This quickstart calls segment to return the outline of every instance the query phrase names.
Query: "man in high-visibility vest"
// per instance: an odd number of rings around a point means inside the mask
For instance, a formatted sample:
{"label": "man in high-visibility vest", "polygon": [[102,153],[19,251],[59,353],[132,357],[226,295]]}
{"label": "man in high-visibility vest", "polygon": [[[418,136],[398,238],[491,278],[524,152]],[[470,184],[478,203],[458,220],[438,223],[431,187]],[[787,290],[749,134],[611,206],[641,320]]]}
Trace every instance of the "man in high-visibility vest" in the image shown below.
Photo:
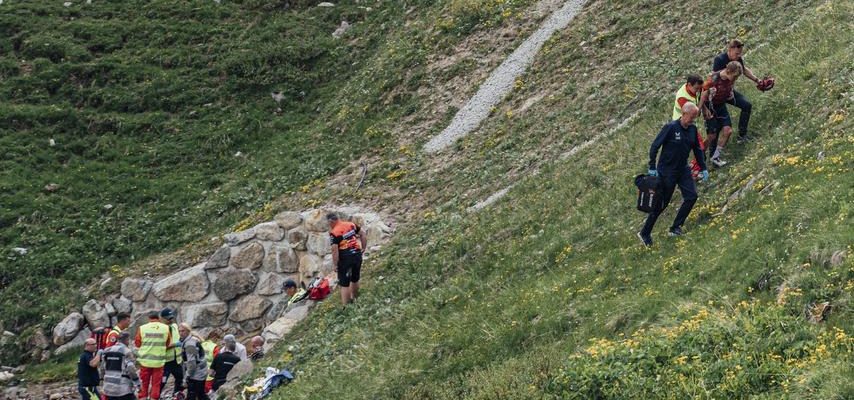
{"label": "man in high-visibility vest", "polygon": [[[703,83],[703,79],[698,75],[687,75],[685,84],[680,86],[680,89],[676,92],[676,96],[671,116],[671,120],[677,120],[681,118],[682,114],[682,109],[686,103],[692,103],[700,107],[700,99]],[[698,180],[701,169],[696,160],[691,160],[690,166],[692,177],[695,181]],[[701,150],[705,151],[705,146],[698,129],[698,139],[700,143]]]}
{"label": "man in high-visibility vest", "polygon": [[178,325],[175,321],[175,311],[167,307],[162,310],[160,314],[161,322],[169,326],[171,337],[175,339],[171,345],[167,347],[160,389],[161,395],[171,374],[174,378],[174,389],[173,393],[178,393],[184,390],[183,385],[184,378],[181,356],[180,358],[181,346],[179,338]]}
{"label": "man in high-visibility vest", "polygon": [[160,399],[160,389],[167,348],[172,344],[171,332],[168,326],[160,322],[158,311],[151,311],[149,315],[149,322],[139,327],[137,331],[134,343],[138,350],[137,360],[140,365],[139,375],[141,382],[141,387],[138,396],[140,400],[150,399],[155,400]]}
{"label": "man in high-visibility vest", "polygon": [[108,346],[113,346],[117,344],[118,338],[122,332],[126,330],[130,326],[131,320],[130,315],[126,313],[120,313],[116,315],[117,322],[113,329],[107,334],[107,342]]}
{"label": "man in high-visibility vest", "polygon": [[[214,330],[208,334],[207,338],[201,344],[204,351],[207,368],[210,370],[213,359],[219,352],[220,348],[218,342],[221,338],[219,333]],[[205,384],[205,393],[210,393],[213,389],[214,377],[209,374],[206,379]]]}

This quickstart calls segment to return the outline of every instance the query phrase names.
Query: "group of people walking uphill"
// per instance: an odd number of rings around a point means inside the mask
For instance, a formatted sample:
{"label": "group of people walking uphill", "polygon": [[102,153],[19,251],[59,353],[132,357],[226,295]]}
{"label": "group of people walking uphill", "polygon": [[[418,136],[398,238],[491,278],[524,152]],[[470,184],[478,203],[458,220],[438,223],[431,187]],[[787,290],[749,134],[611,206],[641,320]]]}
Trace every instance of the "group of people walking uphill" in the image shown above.
{"label": "group of people walking uphill", "polygon": [[[683,235],[682,227],[698,198],[695,183],[696,179],[709,180],[709,174],[706,162],[706,154],[713,166],[719,168],[728,164],[723,159],[723,154],[732,133],[732,123],[727,106],[731,105],[741,110],[738,125],[738,142],[748,142],[753,140],[747,130],[753,107],[745,96],[734,89],[735,82],[742,75],[756,83],[757,90],[765,91],[773,88],[774,80],[770,78],[759,79],[745,64],[742,55],[744,44],[739,40],[730,40],[725,51],[713,59],[712,72],[705,81],[697,75],[690,75],[676,93],[671,122],[665,124],[653,141],[649,151],[649,166],[648,175],[659,177],[660,206],[649,213],[643,227],[637,235],[646,247],[653,245],[652,231],[656,222],[669,203],[676,188],[680,189],[683,201],[668,232],[671,237]],[[706,139],[702,139],[694,122],[701,113],[704,119],[706,130]],[[692,152],[695,159],[688,166],[688,157]]]}

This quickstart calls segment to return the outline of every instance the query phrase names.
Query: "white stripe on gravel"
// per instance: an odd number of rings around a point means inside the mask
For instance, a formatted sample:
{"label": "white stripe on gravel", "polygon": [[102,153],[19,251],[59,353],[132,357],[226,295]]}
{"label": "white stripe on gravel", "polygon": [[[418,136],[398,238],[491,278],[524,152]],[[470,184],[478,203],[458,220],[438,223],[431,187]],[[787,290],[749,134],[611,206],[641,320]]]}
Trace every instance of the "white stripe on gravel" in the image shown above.
{"label": "white stripe on gravel", "polygon": [[442,150],[449,146],[458,139],[472,132],[489,116],[491,109],[495,106],[512,90],[515,80],[524,73],[546,41],[556,32],[566,27],[580,11],[586,0],[570,0],[557,10],[496,69],[481,86],[478,91],[457,113],[450,124],[439,134],[431,139],[423,148],[425,152],[434,153]]}

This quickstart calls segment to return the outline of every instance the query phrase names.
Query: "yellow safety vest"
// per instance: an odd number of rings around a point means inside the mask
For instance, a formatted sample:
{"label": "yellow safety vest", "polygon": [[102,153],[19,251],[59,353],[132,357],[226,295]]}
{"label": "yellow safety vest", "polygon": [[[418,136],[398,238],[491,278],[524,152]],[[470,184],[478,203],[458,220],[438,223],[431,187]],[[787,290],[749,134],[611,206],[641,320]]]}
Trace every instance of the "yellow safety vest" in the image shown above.
{"label": "yellow safety vest", "polygon": [[[177,361],[177,365],[182,363],[182,357],[179,356],[181,350],[177,345],[171,349],[167,349],[165,360],[166,362]],[[175,339],[179,337],[178,326],[175,322],[169,325],[173,344],[174,344],[178,341]]]}
{"label": "yellow safety vest", "polygon": [[[214,356],[214,352],[217,345],[211,341],[207,340],[201,343],[203,349],[205,353],[205,359],[207,364],[207,368],[210,369],[213,361]],[[208,375],[206,379],[208,381],[213,381],[215,377]]]}
{"label": "yellow safety vest", "polygon": [[687,84],[683,84],[677,92],[676,97],[674,101],[674,106],[672,116],[672,121],[680,118],[682,114],[682,111],[678,101],[681,98],[686,98],[691,99],[692,102],[699,107],[700,105],[700,94],[699,92],[693,96],[688,92],[687,88]]}
{"label": "yellow safety vest", "polygon": [[141,344],[138,350],[138,361],[141,366],[148,368],[161,368],[165,363],[167,337],[170,328],[166,325],[156,321],[152,321],[139,327],[139,332],[141,339]]}

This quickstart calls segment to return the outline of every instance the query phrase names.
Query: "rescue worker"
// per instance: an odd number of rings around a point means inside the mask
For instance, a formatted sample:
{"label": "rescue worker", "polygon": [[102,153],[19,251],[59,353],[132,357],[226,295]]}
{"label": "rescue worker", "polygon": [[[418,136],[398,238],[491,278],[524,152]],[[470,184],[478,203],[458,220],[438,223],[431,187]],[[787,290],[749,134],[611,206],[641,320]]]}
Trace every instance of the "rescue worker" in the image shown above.
{"label": "rescue worker", "polygon": [[[180,357],[181,345],[180,341],[176,339],[171,345],[167,347],[160,389],[161,396],[170,375],[174,378],[174,389],[173,393],[180,393],[183,389],[183,370]],[[178,325],[175,321],[175,311],[167,307],[162,310],[160,314],[161,322],[170,327],[171,338],[179,338]]]}
{"label": "rescue worker", "polygon": [[116,344],[118,338],[122,332],[126,330],[130,326],[131,318],[129,314],[125,313],[118,313],[116,316],[117,321],[116,324],[111,331],[107,334],[107,340],[108,346],[112,346]]}
{"label": "rescue worker", "polygon": [[[676,187],[679,187],[683,198],[683,202],[669,231],[669,236],[679,236],[683,234],[681,228],[687,218],[697,199],[696,188],[687,165],[688,154],[693,151],[694,155],[702,169],[700,174],[703,180],[708,180],[708,173],[698,139],[694,122],[699,113],[698,107],[692,103],[686,103],[683,107],[683,114],[680,119],[665,124],[651,145],[649,153],[649,175],[660,176],[662,184],[661,192],[662,204],[658,209],[649,213],[643,228],[637,235],[646,247],[650,247],[653,242],[651,235],[655,223],[668,204]],[[657,157],[660,149],[661,156]]]}
{"label": "rescue worker", "polygon": [[732,132],[732,123],[727,108],[727,104],[733,97],[733,91],[734,83],[741,74],[741,65],[736,62],[730,62],[725,69],[711,74],[703,86],[703,90],[700,101],[707,129],[706,147],[711,154],[710,162],[717,167],[724,167],[727,163],[721,158],[725,146]]}
{"label": "rescue worker", "polygon": [[103,360],[100,366],[100,372],[103,377],[103,392],[108,400],[136,400],[135,392],[141,385],[137,370],[135,366],[133,353],[129,346],[130,334],[124,331],[116,335],[115,344],[103,350]]}
{"label": "rescue worker", "polygon": [[[728,43],[725,51],[714,58],[712,65],[712,71],[717,72],[725,69],[730,62],[735,62],[740,65],[744,76],[759,85],[761,81],[745,64],[742,56],[744,44],[739,39],[733,39]],[[745,96],[737,91],[733,90],[733,96],[726,102],[741,110],[738,126],[738,141],[752,141],[752,137],[748,133],[748,125],[752,110],[752,105]],[[760,90],[764,90],[760,86]]]}
{"label": "rescue worker", "polygon": [[[701,94],[703,83],[703,79],[698,75],[692,75],[686,76],[686,82],[676,93],[671,120],[677,120],[681,118],[682,112],[682,108],[687,103],[693,103],[699,107]],[[695,181],[699,178],[699,174],[701,171],[700,167],[696,160],[692,160],[690,166],[692,177]],[[698,129],[697,136],[701,146],[701,150],[706,150],[703,141]]]}
{"label": "rescue worker", "polygon": [[[207,368],[211,370],[212,363],[214,358],[219,352],[220,348],[218,342],[221,338],[220,332],[214,330],[209,333],[206,339],[202,342]],[[205,393],[210,393],[213,389],[214,377],[208,373],[205,383]]]}
{"label": "rescue worker", "polygon": [[330,235],[333,264],[338,274],[338,284],[341,288],[342,305],[346,305],[356,299],[358,295],[363,250],[367,244],[367,237],[365,232],[356,224],[346,221],[341,221],[336,213],[328,213],[327,218],[330,229]]}
{"label": "rescue worker", "polygon": [[201,340],[197,335],[191,334],[191,329],[189,325],[185,323],[180,323],[178,330],[181,341],[181,355],[184,372],[183,376],[186,376],[187,400],[208,400],[205,388],[205,382],[208,375],[208,372],[205,352]]}
{"label": "rescue worker", "polygon": [[98,388],[100,380],[100,376],[98,372],[98,368],[101,361],[101,356],[102,352],[98,350],[96,338],[87,338],[84,343],[84,349],[79,358],[77,367],[78,383],[78,392],[83,400],[91,400],[91,396],[100,396]]}
{"label": "rescue worker", "polygon": [[138,350],[137,360],[140,365],[139,375],[141,382],[141,387],[139,393],[139,400],[147,399],[156,400],[160,398],[161,384],[167,349],[172,343],[172,337],[169,327],[161,322],[159,311],[150,311],[149,316],[149,322],[139,327],[134,342]]}

